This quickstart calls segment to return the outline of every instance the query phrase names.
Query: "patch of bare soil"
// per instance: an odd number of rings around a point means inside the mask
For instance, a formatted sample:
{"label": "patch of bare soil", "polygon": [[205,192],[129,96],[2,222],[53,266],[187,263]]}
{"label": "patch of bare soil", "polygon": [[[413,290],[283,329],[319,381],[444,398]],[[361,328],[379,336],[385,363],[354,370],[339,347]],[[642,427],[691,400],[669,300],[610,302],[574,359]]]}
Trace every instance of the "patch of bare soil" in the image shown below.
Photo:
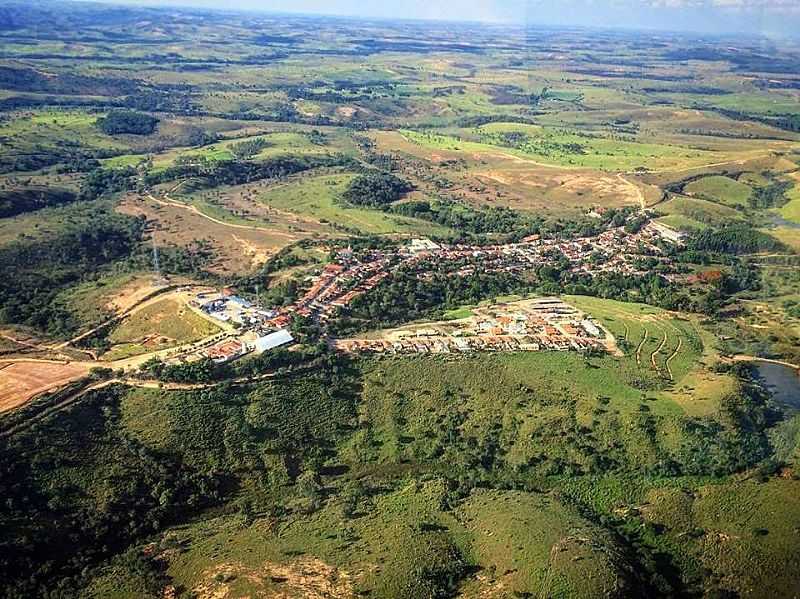
{"label": "patch of bare soil", "polygon": [[41,361],[15,362],[4,366],[0,371],[0,412],[10,410],[20,406],[39,394],[54,390],[88,374],[89,370],[87,365],[79,363],[70,364]]}
{"label": "patch of bare soil", "polygon": [[[210,244],[216,259],[208,270],[223,274],[250,272],[255,262],[254,253],[261,259],[271,256],[284,247],[306,235],[295,232],[289,232],[278,226],[275,230],[243,227],[216,222],[179,206],[161,205],[145,198],[130,196],[123,200],[118,209],[121,213],[137,216],[142,215],[151,223],[153,235],[158,245],[172,245],[191,248],[200,241]],[[242,239],[248,244],[243,246]]]}
{"label": "patch of bare soil", "polygon": [[109,300],[105,307],[110,311],[116,314],[120,314],[129,310],[146,298],[163,287],[163,285],[154,283],[152,277],[142,277],[134,280],[120,289],[118,293]]}
{"label": "patch of bare soil", "polygon": [[223,564],[204,572],[203,581],[192,590],[197,599],[230,599],[242,597],[280,599],[346,599],[354,597],[352,585],[348,574],[313,557],[304,557],[285,564],[266,562],[259,568],[249,568],[240,563]]}

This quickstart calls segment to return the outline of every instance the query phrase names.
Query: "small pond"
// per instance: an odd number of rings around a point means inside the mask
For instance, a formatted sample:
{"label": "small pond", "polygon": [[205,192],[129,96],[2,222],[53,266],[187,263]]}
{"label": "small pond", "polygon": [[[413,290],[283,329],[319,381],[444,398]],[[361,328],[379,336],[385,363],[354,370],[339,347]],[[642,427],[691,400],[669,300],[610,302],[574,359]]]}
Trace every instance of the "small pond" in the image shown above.
{"label": "small pond", "polygon": [[778,403],[791,409],[800,410],[800,375],[797,370],[783,365],[764,362],[756,362],[755,365],[759,376],[773,395],[773,399]]}

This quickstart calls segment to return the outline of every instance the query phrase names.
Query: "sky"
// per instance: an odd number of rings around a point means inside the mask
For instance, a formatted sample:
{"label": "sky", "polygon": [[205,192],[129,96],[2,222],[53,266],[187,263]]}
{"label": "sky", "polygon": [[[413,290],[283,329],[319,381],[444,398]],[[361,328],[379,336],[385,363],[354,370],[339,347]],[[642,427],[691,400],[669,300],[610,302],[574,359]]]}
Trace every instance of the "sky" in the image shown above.
{"label": "sky", "polygon": [[716,33],[754,33],[777,37],[800,36],[800,0],[225,0],[117,0],[123,2],[154,6],[185,5],[285,12],[373,17],[524,23],[551,25],[566,25],[711,32]]}

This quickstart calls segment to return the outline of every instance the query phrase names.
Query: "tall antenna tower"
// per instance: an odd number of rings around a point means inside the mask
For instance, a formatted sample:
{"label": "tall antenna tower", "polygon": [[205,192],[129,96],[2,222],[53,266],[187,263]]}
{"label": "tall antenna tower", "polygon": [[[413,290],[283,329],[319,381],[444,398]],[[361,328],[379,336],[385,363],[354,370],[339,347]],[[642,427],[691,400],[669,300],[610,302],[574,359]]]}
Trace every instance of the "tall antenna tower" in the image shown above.
{"label": "tall antenna tower", "polygon": [[160,267],[159,262],[158,251],[157,246],[155,240],[155,235],[152,239],[153,253],[153,266],[156,277],[160,279]]}
{"label": "tall antenna tower", "polygon": [[159,257],[158,252],[158,248],[156,244],[155,236],[154,234],[152,238],[153,257],[154,281],[156,285],[161,285],[167,282],[166,278],[161,274],[160,267]]}

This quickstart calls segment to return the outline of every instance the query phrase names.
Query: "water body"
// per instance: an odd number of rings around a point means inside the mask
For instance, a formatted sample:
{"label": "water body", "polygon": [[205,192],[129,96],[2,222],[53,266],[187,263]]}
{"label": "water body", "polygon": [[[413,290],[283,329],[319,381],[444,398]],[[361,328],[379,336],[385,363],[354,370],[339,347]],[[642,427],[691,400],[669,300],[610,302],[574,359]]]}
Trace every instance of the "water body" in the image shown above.
{"label": "water body", "polygon": [[796,370],[783,365],[764,362],[756,362],[755,365],[759,376],[772,393],[774,401],[793,410],[800,410],[800,373]]}

